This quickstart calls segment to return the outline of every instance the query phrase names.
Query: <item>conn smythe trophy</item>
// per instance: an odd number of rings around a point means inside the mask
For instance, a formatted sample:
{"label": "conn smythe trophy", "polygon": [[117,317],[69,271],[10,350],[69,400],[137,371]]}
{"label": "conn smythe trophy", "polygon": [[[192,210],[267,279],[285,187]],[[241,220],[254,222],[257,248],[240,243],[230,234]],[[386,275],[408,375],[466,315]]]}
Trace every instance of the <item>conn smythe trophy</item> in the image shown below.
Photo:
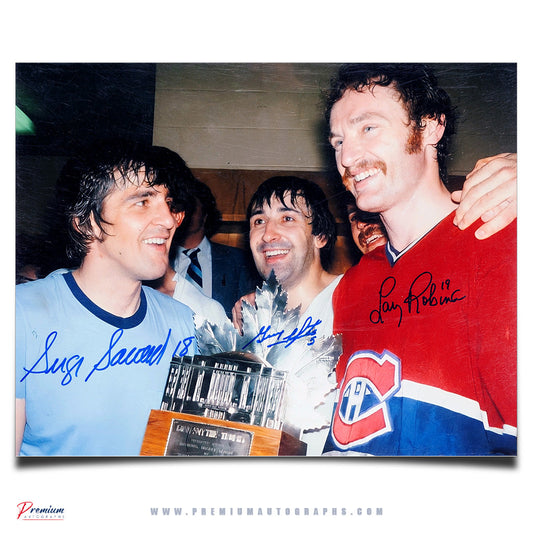
{"label": "conn smythe trophy", "polygon": [[335,383],[332,376],[341,348],[338,336],[317,338],[316,328],[320,321],[308,319],[301,323],[299,309],[286,310],[287,296],[272,275],[256,293],[255,306],[243,301],[243,333],[238,332],[229,320],[222,324],[213,324],[196,315],[198,355],[177,357],[172,360],[160,410],[152,410],[140,455],[192,456],[305,455],[305,444],[299,440],[303,432],[319,430],[329,426]]}
{"label": "conn smythe trophy", "polygon": [[241,455],[278,455],[281,444],[286,382],[286,372],[277,370],[249,353],[227,352],[210,355],[198,355],[173,358],[160,411],[151,413],[153,417],[163,417],[170,425],[163,455],[207,455],[212,456]]}

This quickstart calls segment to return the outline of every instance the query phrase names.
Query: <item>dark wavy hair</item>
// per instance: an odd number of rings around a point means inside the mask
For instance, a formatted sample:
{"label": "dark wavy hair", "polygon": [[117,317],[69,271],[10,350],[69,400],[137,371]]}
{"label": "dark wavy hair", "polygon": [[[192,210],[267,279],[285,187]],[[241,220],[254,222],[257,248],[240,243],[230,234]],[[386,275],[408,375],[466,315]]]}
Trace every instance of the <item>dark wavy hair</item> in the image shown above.
{"label": "dark wavy hair", "polygon": [[190,205],[186,212],[186,216],[182,224],[177,229],[174,240],[176,245],[182,245],[189,233],[192,221],[192,217],[187,215],[193,214],[197,206],[199,206],[203,217],[205,217],[203,224],[203,233],[208,239],[218,232],[222,223],[222,215],[217,206],[215,197],[208,185],[194,177],[190,188],[191,196]]}
{"label": "dark wavy hair", "polygon": [[75,264],[81,262],[88,252],[90,243],[99,238],[97,228],[105,235],[104,225],[109,223],[101,216],[104,199],[116,188],[124,187],[131,183],[138,185],[144,182],[149,186],[162,185],[167,187],[172,201],[172,210],[176,212],[185,211],[191,204],[190,184],[194,178],[181,158],[173,152],[165,148],[124,141],[106,141],[93,146],[83,155],[69,160],[63,168],[56,187],[60,212],[67,226],[68,236],[66,247],[67,258]]}
{"label": "dark wavy hair", "polygon": [[337,237],[337,231],[334,217],[329,208],[327,199],[322,189],[315,183],[305,179],[294,176],[274,176],[262,183],[252,197],[247,209],[247,217],[248,223],[254,211],[266,204],[270,206],[274,197],[287,207],[285,196],[289,194],[291,204],[295,206],[298,199],[303,200],[310,213],[312,229],[312,234],[326,239],[326,245],[320,249],[321,266],[327,271],[332,265],[334,248]]}
{"label": "dark wavy hair", "polygon": [[331,80],[329,89],[325,96],[325,117],[329,125],[333,105],[339,101],[347,90],[363,91],[378,86],[390,86],[396,90],[408,113],[409,118],[416,129],[422,130],[424,118],[436,119],[445,126],[444,134],[436,146],[440,178],[444,180],[447,174],[447,159],[449,155],[452,137],[456,130],[457,113],[451,102],[447,93],[438,86],[437,78],[429,66],[416,63],[363,63],[361,64],[347,64],[340,67],[336,76]]}
{"label": "dark wavy hair", "polygon": [[215,234],[219,229],[222,221],[222,217],[221,213],[217,207],[216,200],[210,188],[204,183],[196,179],[193,189],[193,193],[196,199],[201,205],[203,215],[205,216],[204,229],[204,233],[207,238],[209,238]]}

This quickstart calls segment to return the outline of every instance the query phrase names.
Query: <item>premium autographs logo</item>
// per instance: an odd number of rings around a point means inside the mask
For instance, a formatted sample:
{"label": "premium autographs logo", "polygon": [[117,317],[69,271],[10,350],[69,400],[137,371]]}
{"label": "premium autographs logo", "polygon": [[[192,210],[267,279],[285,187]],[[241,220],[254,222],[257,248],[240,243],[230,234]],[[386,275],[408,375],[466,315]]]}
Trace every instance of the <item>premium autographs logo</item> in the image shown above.
{"label": "premium autographs logo", "polygon": [[57,508],[52,506],[44,507],[37,507],[30,501],[25,501],[17,504],[18,511],[17,520],[64,520],[64,508]]}

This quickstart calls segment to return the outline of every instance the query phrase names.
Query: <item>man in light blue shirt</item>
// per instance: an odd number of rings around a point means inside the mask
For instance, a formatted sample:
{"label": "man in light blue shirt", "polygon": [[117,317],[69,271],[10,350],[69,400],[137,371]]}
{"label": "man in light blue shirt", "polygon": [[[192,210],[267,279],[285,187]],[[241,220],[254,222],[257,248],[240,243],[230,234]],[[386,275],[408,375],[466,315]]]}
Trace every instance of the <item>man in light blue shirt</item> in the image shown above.
{"label": "man in light blue shirt", "polygon": [[157,291],[142,285],[142,281],[161,277],[167,269],[170,244],[176,228],[184,218],[185,185],[173,174],[169,174],[152,165],[153,152],[151,147],[106,144],[104,148],[88,155],[73,164],[60,185],[63,189],[70,236],[68,254],[80,262],[73,271],[52,273],[44,279],[17,286],[16,305],[16,432],[17,455],[103,456],[139,454],[150,410],[159,408],[172,356],[195,352],[192,312],[188,307]]}

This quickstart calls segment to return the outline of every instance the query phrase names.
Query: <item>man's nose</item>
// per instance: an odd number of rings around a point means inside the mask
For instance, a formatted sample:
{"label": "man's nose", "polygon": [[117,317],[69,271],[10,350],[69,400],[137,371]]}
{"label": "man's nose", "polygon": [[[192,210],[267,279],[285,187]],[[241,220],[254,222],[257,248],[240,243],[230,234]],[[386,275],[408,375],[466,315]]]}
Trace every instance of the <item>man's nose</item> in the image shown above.
{"label": "man's nose", "polygon": [[154,224],[159,225],[167,229],[173,229],[176,225],[176,218],[172,211],[170,206],[166,200],[159,205],[154,215]]}
{"label": "man's nose", "polygon": [[262,237],[265,242],[271,242],[279,238],[279,229],[277,223],[274,221],[267,221],[265,223],[263,236]]}
{"label": "man's nose", "polygon": [[340,161],[343,168],[349,169],[355,166],[357,162],[361,159],[363,151],[361,142],[354,136],[344,140],[341,149]]}

